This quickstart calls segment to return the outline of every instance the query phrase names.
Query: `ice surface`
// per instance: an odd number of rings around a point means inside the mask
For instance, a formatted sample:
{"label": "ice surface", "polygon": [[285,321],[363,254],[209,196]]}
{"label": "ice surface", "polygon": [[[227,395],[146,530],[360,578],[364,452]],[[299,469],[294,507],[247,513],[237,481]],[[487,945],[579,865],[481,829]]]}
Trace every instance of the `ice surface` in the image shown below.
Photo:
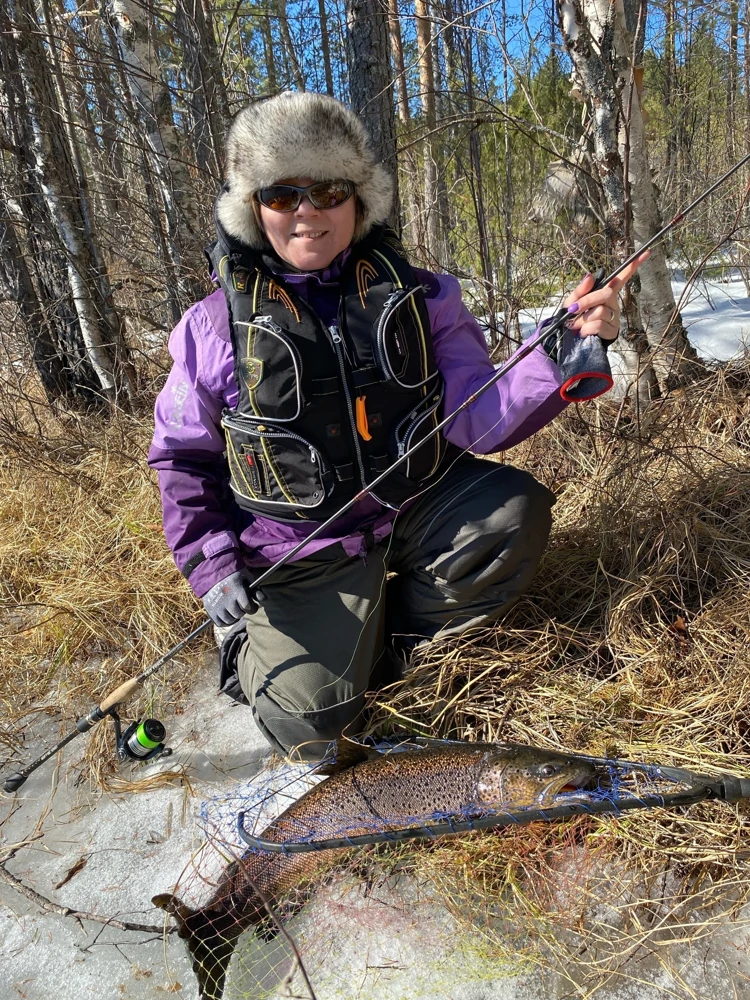
{"label": "ice surface", "polygon": [[[7,867],[23,882],[52,901],[68,907],[162,928],[164,914],[149,903],[153,894],[171,890],[189,865],[217,875],[225,860],[215,848],[198,852],[203,842],[201,808],[228,843],[237,843],[232,803],[267,779],[269,764],[265,742],[253,726],[250,711],[215,693],[215,665],[210,665],[187,700],[186,714],[168,722],[169,741],[188,767],[193,795],[181,781],[147,791],[101,795],[75,783],[85,735],[65,749],[60,762],[51,761],[34,774],[16,796],[0,799],[0,851],[28,839]],[[520,956],[503,962],[489,956],[480,926],[474,934],[451,914],[443,899],[405,874],[388,875],[368,885],[350,871],[332,877],[288,923],[319,1000],[535,1000],[573,995],[571,983],[579,978],[574,967],[563,977],[544,973]],[[0,882],[0,1000],[162,1000],[169,996],[197,1000],[197,986],[183,944],[174,934],[129,932],[44,911],[10,887]],[[748,915],[739,914],[695,946],[678,945],[638,954],[628,974],[639,978],[637,985],[617,977],[595,996],[603,1000],[658,1000],[662,998],[742,996],[750,977]],[[307,996],[287,942],[279,936],[269,944],[249,934],[243,938],[231,968],[226,1000]],[[37,736],[49,738],[49,717],[36,721]],[[86,864],[62,886],[71,867],[84,858]],[[302,765],[297,779],[300,793],[309,782]],[[42,748],[32,743],[23,750],[26,761]],[[517,938],[512,927],[506,928],[509,945]],[[141,772],[145,777],[156,769],[147,765]],[[274,811],[288,804],[280,797]],[[731,981],[739,992],[727,992]]]}

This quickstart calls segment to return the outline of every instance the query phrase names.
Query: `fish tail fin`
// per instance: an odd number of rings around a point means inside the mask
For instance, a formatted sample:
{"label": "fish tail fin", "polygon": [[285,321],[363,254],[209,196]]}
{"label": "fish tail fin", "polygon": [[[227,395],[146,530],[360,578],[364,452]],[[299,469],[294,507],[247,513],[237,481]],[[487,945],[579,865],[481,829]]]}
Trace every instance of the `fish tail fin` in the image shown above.
{"label": "fish tail fin", "polygon": [[244,929],[244,925],[228,909],[210,906],[194,911],[173,894],[165,893],[152,897],[153,904],[171,914],[176,920],[179,936],[186,941],[194,972],[198,980],[200,1000],[222,1000],[228,966],[238,938]]}

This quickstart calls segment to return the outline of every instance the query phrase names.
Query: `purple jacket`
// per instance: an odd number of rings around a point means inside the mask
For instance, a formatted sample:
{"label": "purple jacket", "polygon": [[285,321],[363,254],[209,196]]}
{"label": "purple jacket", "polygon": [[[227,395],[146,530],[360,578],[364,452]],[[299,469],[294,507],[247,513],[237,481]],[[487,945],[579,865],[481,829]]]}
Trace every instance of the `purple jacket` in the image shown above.
{"label": "purple jacket", "polygon": [[[172,332],[168,346],[175,363],[155,406],[155,432],[147,462],[159,471],[165,536],[180,570],[201,550],[205,558],[191,573],[188,580],[197,597],[203,596],[214,584],[244,566],[263,568],[274,562],[315,528],[314,522],[287,524],[240,511],[231,497],[220,421],[223,408],[235,406],[237,395],[227,307],[222,290],[217,290],[190,308]],[[487,455],[517,444],[554,419],[566,406],[560,395],[561,373],[539,346],[444,429],[445,437],[460,448]],[[445,413],[453,411],[488,380],[494,370],[482,330],[462,302],[460,285],[455,277],[415,269],[418,280],[427,286],[426,303],[431,324],[436,362],[445,382]],[[394,513],[367,497],[297,555],[297,559],[340,540],[349,555],[363,552],[365,530],[379,540],[388,534]],[[333,322],[338,308],[338,258],[327,271],[284,275],[326,323]]]}

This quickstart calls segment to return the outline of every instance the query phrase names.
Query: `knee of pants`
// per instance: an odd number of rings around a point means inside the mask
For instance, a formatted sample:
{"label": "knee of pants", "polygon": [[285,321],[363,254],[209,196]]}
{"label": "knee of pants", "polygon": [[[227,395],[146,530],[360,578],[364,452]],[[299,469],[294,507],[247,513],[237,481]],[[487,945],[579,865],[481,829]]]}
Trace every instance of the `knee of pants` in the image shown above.
{"label": "knee of pants", "polygon": [[466,527],[460,531],[449,547],[431,562],[430,570],[454,592],[456,588],[474,590],[490,584],[492,576],[514,574],[520,565],[536,568],[546,547],[552,523],[551,508],[555,501],[554,495],[528,473],[511,467],[503,467],[502,491],[487,489],[469,499],[466,506]]}
{"label": "knee of pants", "polygon": [[538,549],[540,557],[547,543],[552,525],[551,510],[557,500],[552,492],[529,473],[522,470],[513,469],[515,483],[517,483],[517,490],[508,503],[516,520],[516,533],[524,536],[527,543],[531,542],[533,547]]}
{"label": "knee of pants", "polygon": [[255,717],[260,729],[275,748],[287,753],[294,749],[305,759],[320,759],[329,744],[343,735],[353,736],[357,733],[364,702],[364,693],[341,703],[307,712],[291,712],[278,705],[269,694],[262,690],[257,692],[251,700]]}

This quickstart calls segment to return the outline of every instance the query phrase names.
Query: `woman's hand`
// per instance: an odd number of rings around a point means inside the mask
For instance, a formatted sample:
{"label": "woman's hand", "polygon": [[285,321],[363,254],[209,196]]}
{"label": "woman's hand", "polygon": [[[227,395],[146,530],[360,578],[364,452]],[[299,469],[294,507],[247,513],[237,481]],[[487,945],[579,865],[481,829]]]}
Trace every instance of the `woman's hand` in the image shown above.
{"label": "woman's hand", "polygon": [[619,292],[633,276],[641,265],[650,255],[650,251],[645,251],[613,280],[601,288],[591,291],[594,283],[593,274],[587,274],[575,289],[565,300],[564,305],[568,306],[571,315],[566,324],[568,328],[577,331],[581,337],[597,335],[603,340],[612,341],[618,336],[620,324]]}

